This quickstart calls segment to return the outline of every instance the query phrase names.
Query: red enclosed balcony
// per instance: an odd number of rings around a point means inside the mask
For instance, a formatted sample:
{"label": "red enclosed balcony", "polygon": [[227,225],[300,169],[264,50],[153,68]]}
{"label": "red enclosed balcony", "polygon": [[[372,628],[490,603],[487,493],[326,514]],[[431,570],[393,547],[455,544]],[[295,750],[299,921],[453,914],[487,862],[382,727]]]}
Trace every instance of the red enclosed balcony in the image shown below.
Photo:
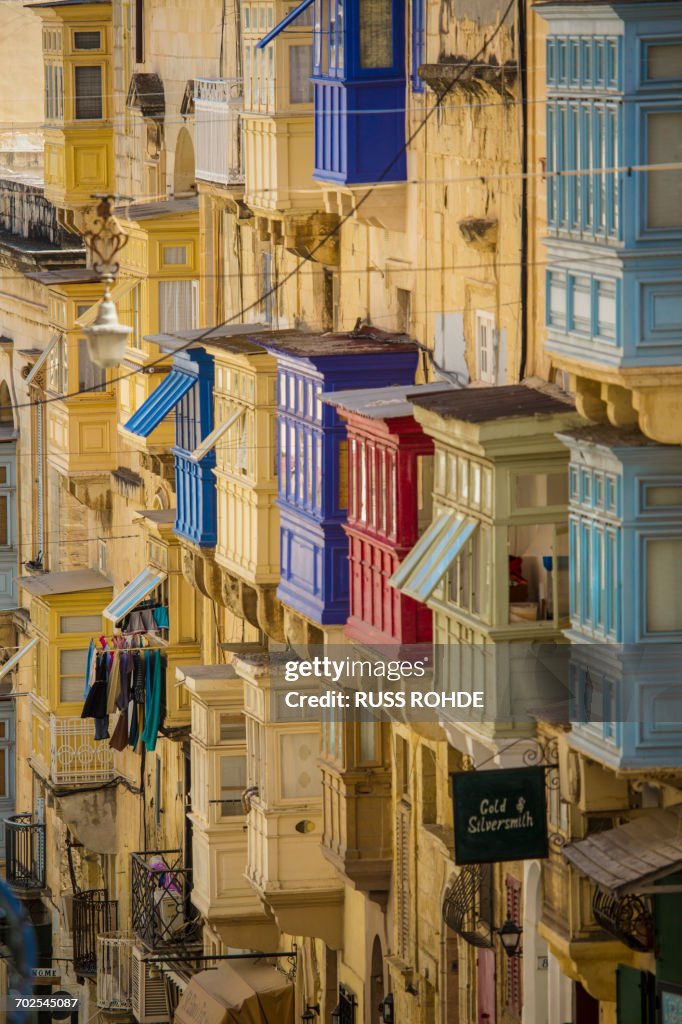
{"label": "red enclosed balcony", "polygon": [[325,398],[347,422],[348,448],[348,518],[344,527],[349,539],[350,585],[350,614],[344,631],[351,638],[368,646],[429,644],[432,637],[432,613],[428,607],[405,596],[389,585],[390,578],[431,520],[433,465],[433,442],[414,419],[407,394],[442,389],[443,385],[427,385],[418,389],[413,385],[335,392]]}

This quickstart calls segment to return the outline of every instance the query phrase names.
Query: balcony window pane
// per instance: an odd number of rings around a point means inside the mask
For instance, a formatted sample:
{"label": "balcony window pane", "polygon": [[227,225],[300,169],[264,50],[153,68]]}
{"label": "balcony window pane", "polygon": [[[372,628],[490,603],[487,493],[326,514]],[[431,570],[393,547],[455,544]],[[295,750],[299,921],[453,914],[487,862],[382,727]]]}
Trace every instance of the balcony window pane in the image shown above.
{"label": "balcony window pane", "polygon": [[220,742],[239,741],[244,741],[246,738],[246,722],[244,716],[240,714],[220,714]]}
{"label": "balcony window pane", "polygon": [[60,702],[81,702],[83,698],[84,683],[87,654],[87,649],[77,650],[61,650],[59,656],[59,667],[60,677],[59,681],[60,691]]}
{"label": "balcony window pane", "polygon": [[89,354],[87,340],[80,338],[79,343],[79,390],[95,390],[100,391],[104,389],[106,382],[106,372],[104,368],[98,366],[91,361]]}
{"label": "balcony window pane", "polygon": [[646,632],[651,633],[670,633],[682,631],[682,577],[679,570],[682,557],[682,538],[666,538],[658,540],[649,540],[646,546]]}
{"label": "balcony window pane", "polygon": [[241,796],[246,786],[246,756],[220,756],[220,812],[222,817],[239,816],[243,814]]}
{"label": "balcony window pane", "polygon": [[100,31],[76,31],[74,34],[74,48],[81,50],[93,50],[100,49],[101,43]]}
{"label": "balcony window pane", "polygon": [[102,119],[102,68],[98,66],[83,66],[75,68],[75,119]]}
{"label": "balcony window pane", "polygon": [[372,720],[367,721],[361,721],[359,727],[359,750],[361,763],[374,762],[378,759],[378,730],[377,723]]}
{"label": "balcony window pane", "polygon": [[647,52],[646,78],[650,81],[676,81],[682,78],[682,43],[666,43],[662,44],[649,46]]}
{"label": "balcony window pane", "polygon": [[360,64],[362,68],[373,69],[392,67],[393,62],[393,19],[392,0],[359,0],[360,46]]}
{"label": "balcony window pane", "polygon": [[290,97],[291,104],[306,103],[313,103],[313,85],[311,80],[312,70],[312,45],[297,45],[289,47]]}
{"label": "balcony window pane", "polygon": [[9,497],[6,495],[0,495],[0,546],[8,546],[9,542],[9,521],[8,517]]}
{"label": "balcony window pane", "polygon": [[[678,169],[648,172],[647,203],[646,220],[648,228],[657,229],[682,228],[682,170]],[[648,150],[647,155],[647,164],[679,164],[682,160],[682,110],[668,112],[650,113],[647,119]]]}
{"label": "balcony window pane", "polygon": [[195,328],[197,325],[193,297],[192,280],[179,280],[177,281],[159,281],[158,290],[159,316],[159,332],[164,333],[171,333]]}
{"label": "balcony window pane", "polygon": [[102,622],[101,616],[97,615],[71,615],[69,616],[60,616],[60,633],[94,633],[101,630]]}
{"label": "balcony window pane", "polygon": [[418,513],[418,535],[421,536],[432,520],[433,471],[433,457],[429,455],[417,457],[417,491]]}

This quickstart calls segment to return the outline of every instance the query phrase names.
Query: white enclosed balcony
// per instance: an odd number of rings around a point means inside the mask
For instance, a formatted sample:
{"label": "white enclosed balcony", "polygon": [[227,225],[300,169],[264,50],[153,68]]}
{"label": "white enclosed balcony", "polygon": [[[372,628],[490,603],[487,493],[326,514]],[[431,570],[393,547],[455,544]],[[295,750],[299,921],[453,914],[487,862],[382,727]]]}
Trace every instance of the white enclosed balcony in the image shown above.
{"label": "white enclosed balcony", "polygon": [[194,81],[196,160],[196,177],[201,180],[226,186],[243,185],[244,173],[242,155],[240,113],[243,108],[243,84],[240,78],[210,79],[199,78]]}

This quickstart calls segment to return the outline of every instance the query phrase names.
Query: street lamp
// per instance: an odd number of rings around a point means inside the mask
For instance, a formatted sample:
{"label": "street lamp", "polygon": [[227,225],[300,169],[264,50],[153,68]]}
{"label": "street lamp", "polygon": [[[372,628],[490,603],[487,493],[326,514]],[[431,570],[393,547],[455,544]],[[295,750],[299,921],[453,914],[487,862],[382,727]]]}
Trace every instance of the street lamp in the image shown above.
{"label": "street lamp", "polygon": [[522,928],[516,924],[509,915],[505,922],[497,931],[505,953],[510,957],[520,956],[521,952],[519,946],[522,932]]}
{"label": "street lamp", "polygon": [[306,1004],[306,1009],[301,1015],[300,1019],[303,1024],[312,1021],[317,1017],[319,1017],[320,1009],[319,1003],[315,1004]]}
{"label": "street lamp", "polygon": [[110,287],[119,272],[118,252],[128,243],[128,237],[114,215],[115,196],[103,194],[100,198],[89,228],[82,233],[88,250],[91,267],[106,285],[94,324],[84,329],[91,361],[104,369],[119,366],[122,361],[131,328],[119,323],[115,304],[111,298]]}

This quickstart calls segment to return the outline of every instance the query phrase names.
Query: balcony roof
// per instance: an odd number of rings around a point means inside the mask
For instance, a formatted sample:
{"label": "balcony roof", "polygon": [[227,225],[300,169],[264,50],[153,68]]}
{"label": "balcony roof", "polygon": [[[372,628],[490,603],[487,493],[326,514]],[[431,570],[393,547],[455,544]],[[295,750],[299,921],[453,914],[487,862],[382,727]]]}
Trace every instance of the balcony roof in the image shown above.
{"label": "balcony roof", "polygon": [[54,270],[37,272],[27,274],[26,277],[30,279],[46,285],[93,284],[101,282],[101,277],[94,270],[84,267],[73,267],[60,270]]}
{"label": "balcony roof", "polygon": [[60,7],[77,6],[95,4],[110,5],[112,0],[43,0],[43,2],[33,3],[27,3],[22,6],[32,8],[47,8]]}
{"label": "balcony roof", "polygon": [[677,445],[664,445],[643,434],[635,428],[622,429],[606,424],[596,424],[572,430],[562,430],[558,436],[569,441],[574,441],[609,449],[638,448],[649,447],[657,449],[666,448],[679,448]]}
{"label": "balcony roof", "polygon": [[358,331],[339,333],[330,332],[324,333],[297,331],[274,331],[268,336],[267,347],[278,353],[303,358],[369,355],[386,353],[415,351],[418,345],[406,335],[396,332],[388,332],[364,324]]}
{"label": "balcony roof", "polygon": [[158,525],[166,525],[175,523],[176,513],[176,508],[171,509],[158,509],[136,510],[138,515]]}
{"label": "balcony roof", "polygon": [[126,103],[128,107],[137,107],[145,118],[163,118],[165,111],[165,93],[163,83],[159,75],[152,72],[135,72],[131,77]]}
{"label": "balcony roof", "polygon": [[176,332],[172,334],[145,335],[145,340],[155,343],[165,350],[172,352],[184,346],[190,346],[193,342],[198,347],[203,346],[213,349],[218,348],[230,353],[250,355],[267,355],[262,344],[257,343],[256,339],[264,341],[270,337],[272,332],[264,324],[224,324],[213,328],[202,328]]}
{"label": "balcony roof", "polygon": [[19,577],[17,581],[22,588],[34,596],[49,596],[113,588],[111,581],[101,573],[88,569],[70,571],[47,573],[25,577]]}
{"label": "balcony roof", "polygon": [[198,212],[198,196],[187,196],[160,200],[144,203],[136,203],[119,209],[119,217],[132,221],[137,221],[178,214]]}
{"label": "balcony roof", "polygon": [[565,859],[582,874],[604,889],[618,895],[641,890],[646,884],[673,874],[682,869],[682,805],[666,809],[654,809],[625,824],[565,846],[563,852]]}
{"label": "balcony roof", "polygon": [[472,387],[461,389],[451,387],[426,394],[418,391],[408,391],[407,398],[415,405],[434,413],[444,419],[453,419],[475,424],[515,418],[530,418],[536,416],[546,416],[573,411],[574,405],[570,398],[552,394],[520,384],[495,387]]}
{"label": "balcony roof", "polygon": [[426,395],[442,392],[444,385],[441,382],[423,385],[416,391],[414,385],[403,385],[323,393],[322,401],[350,412],[373,419],[393,419],[411,416],[413,411],[412,402],[407,400],[407,395]]}

